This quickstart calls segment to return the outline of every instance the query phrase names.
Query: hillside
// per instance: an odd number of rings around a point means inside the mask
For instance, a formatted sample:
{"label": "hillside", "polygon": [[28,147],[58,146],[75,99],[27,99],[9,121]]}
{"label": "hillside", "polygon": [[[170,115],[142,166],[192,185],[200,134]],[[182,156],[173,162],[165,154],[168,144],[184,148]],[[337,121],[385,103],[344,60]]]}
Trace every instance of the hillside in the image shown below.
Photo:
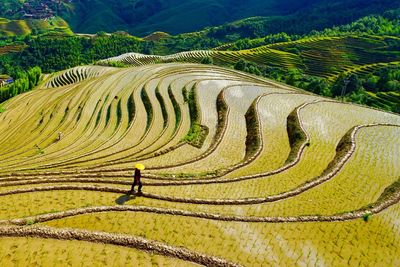
{"label": "hillside", "polygon": [[[88,261],[92,265],[146,265],[190,266],[194,264],[213,266],[297,265],[300,261],[306,265],[395,265],[400,251],[398,247],[400,206],[400,164],[398,154],[400,127],[400,116],[328,99],[238,71],[212,66],[182,63],[170,63],[122,69],[97,66],[81,66],[51,75],[36,89],[7,101],[0,116],[0,263],[5,266],[15,262],[22,264],[56,265],[66,261],[73,265]],[[143,173],[143,193],[129,196],[133,167],[139,162],[147,166]]]}
{"label": "hillside", "polygon": [[62,19],[55,16],[54,18],[46,20],[31,19],[17,20],[9,20],[4,18],[0,18],[0,37],[9,36],[22,36],[31,34],[36,35],[46,34],[49,35],[72,35],[73,33],[66,22]]}
{"label": "hillside", "polygon": [[[239,68],[239,62],[243,60],[243,64],[251,63],[247,71],[256,74],[279,80],[311,91],[320,94],[325,94],[329,96],[337,96],[341,93],[335,92],[335,85],[340,83],[340,78],[355,75],[364,80],[362,85],[369,93],[359,93],[364,99],[350,99],[352,101],[399,113],[400,109],[400,101],[398,97],[400,92],[399,70],[400,64],[400,39],[396,37],[384,36],[365,36],[361,37],[351,36],[343,36],[339,37],[326,37],[306,38],[295,41],[278,43],[245,50],[233,51],[211,50],[204,50],[183,52],[166,56],[146,55],[135,53],[129,53],[98,62],[101,64],[111,64],[115,62],[120,62],[127,65],[136,66],[168,62],[185,62],[200,63],[208,57],[214,64],[234,67],[244,71],[246,67]],[[380,88],[367,86],[371,77],[375,79],[375,85],[380,77],[385,75],[378,70],[394,68],[397,74],[391,75],[393,82],[393,86],[386,85],[381,82]],[[331,87],[329,92],[318,91],[313,88],[321,85],[326,81]],[[313,77],[321,78],[318,84],[312,83],[316,81]],[[348,94],[352,93],[349,86]],[[381,91],[385,93],[377,93]]]}
{"label": "hillside", "polygon": [[[231,22],[257,16],[262,16],[259,20],[262,32],[261,36],[269,33],[285,31],[292,33],[305,33],[312,30],[321,29],[335,25],[347,23],[365,15],[378,14],[393,8],[398,8],[396,1],[385,0],[381,1],[341,0],[284,1],[272,0],[265,1],[255,0],[246,1],[238,0],[192,0],[188,1],[162,0],[143,1],[139,0],[126,1],[106,0],[96,0],[94,1],[79,1],[76,5],[74,11],[64,16],[76,32],[94,33],[100,31],[113,32],[117,30],[124,30],[138,36],[144,36],[156,31],[162,31],[173,34],[198,31],[206,27],[220,25],[227,22]],[[245,31],[258,23],[249,23],[244,20],[238,23],[244,25],[240,27],[240,31]],[[237,27],[233,24],[227,27],[231,29]],[[220,28],[216,28],[216,33],[220,32]],[[234,30],[231,34],[239,32]]]}
{"label": "hillside", "polygon": [[243,1],[239,0],[191,0],[187,1],[167,0],[153,0],[149,1],[139,0],[118,1],[114,0],[83,0],[77,1],[65,0],[61,1],[51,0],[42,1],[32,0],[27,0],[28,7],[22,5],[22,1],[10,0],[4,0],[2,4],[5,8],[0,11],[0,16],[15,19],[21,19],[26,14],[48,18],[54,15],[62,16],[71,26],[74,32],[83,33],[95,33],[101,31],[113,32],[123,30],[137,36],[145,36],[156,31],[162,31],[173,35],[181,33],[198,31],[208,27],[229,23],[224,26],[212,28],[210,32],[214,37],[238,34],[243,37],[247,37],[256,35],[260,36],[283,31],[290,33],[304,34],[312,30],[317,30],[350,22],[360,17],[372,14],[380,14],[389,9],[398,8],[398,2],[386,0],[375,1],[350,0],[289,0],[285,1],[271,0],[266,1],[254,0]]}

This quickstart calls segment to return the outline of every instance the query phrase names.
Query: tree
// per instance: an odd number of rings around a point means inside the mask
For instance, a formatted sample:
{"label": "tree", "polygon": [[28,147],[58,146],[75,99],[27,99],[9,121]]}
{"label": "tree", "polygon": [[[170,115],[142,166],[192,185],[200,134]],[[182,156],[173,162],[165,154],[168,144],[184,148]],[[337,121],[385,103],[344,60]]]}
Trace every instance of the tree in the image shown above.
{"label": "tree", "polygon": [[341,74],[334,83],[334,84],[331,91],[333,96],[344,96],[351,93],[359,90],[362,88],[362,84],[360,80],[356,74],[350,74],[350,76],[347,76],[343,74]]}
{"label": "tree", "polygon": [[290,85],[295,85],[295,82],[301,80],[302,76],[302,74],[300,70],[296,68],[292,68],[288,70],[287,76],[286,83]]}
{"label": "tree", "polygon": [[372,74],[369,74],[365,79],[362,84],[365,89],[369,91],[376,92],[377,92],[377,84],[379,80],[379,77]]}
{"label": "tree", "polygon": [[328,82],[327,83],[326,79],[320,78],[312,78],[306,89],[306,90],[314,93],[320,95],[327,96],[331,96],[331,93]]}
{"label": "tree", "polygon": [[358,91],[361,89],[362,85],[360,80],[357,74],[351,74],[348,78],[349,83],[348,83],[345,94],[347,94]]}
{"label": "tree", "polygon": [[239,62],[238,60],[234,66],[234,69],[242,71],[244,71],[247,66],[247,62],[243,59],[240,59]]}

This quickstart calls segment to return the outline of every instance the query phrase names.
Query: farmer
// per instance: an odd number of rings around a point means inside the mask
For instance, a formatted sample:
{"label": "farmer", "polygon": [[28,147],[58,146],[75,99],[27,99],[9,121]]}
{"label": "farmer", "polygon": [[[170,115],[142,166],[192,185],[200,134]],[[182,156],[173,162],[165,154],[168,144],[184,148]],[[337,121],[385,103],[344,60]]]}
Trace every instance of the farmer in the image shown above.
{"label": "farmer", "polygon": [[140,179],[141,179],[141,170],[145,170],[143,169],[145,168],[143,164],[137,164],[135,165],[134,176],[134,181],[132,185],[130,193],[133,194],[135,193],[135,191],[134,189],[137,184],[138,186],[138,192],[141,193],[142,193],[141,188],[142,190],[142,183]]}
{"label": "farmer", "polygon": [[63,137],[63,133],[61,132],[58,133],[57,141],[61,141],[62,137]]}

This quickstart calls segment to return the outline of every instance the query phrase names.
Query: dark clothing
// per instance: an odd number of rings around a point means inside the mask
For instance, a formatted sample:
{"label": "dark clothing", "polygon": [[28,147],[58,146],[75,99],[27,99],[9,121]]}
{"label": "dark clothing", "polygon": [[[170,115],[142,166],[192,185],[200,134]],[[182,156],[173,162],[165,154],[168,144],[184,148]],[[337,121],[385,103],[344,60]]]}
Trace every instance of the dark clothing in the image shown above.
{"label": "dark clothing", "polygon": [[135,192],[134,189],[136,185],[138,185],[138,189],[139,193],[141,193],[142,185],[142,184],[139,180],[139,182],[134,181],[134,182],[131,188],[131,193],[133,194]]}
{"label": "dark clothing", "polygon": [[136,181],[140,182],[141,174],[140,170],[139,169],[135,169],[134,177],[134,181]]}
{"label": "dark clothing", "polygon": [[135,169],[134,177],[134,181],[131,188],[131,194],[133,194],[135,192],[134,189],[136,185],[138,186],[138,190],[140,194],[141,192],[142,186],[142,182],[140,181],[141,177],[141,173],[139,169]]}

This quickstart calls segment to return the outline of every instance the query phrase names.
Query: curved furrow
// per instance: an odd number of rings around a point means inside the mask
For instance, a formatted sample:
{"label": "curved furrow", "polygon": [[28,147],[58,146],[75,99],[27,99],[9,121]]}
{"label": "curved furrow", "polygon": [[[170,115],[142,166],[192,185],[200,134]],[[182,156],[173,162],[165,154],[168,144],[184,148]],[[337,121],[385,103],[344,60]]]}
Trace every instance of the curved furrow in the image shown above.
{"label": "curved furrow", "polygon": [[[16,121],[11,125],[7,125],[7,128],[3,128],[3,125],[0,125],[2,129],[0,142],[5,148],[11,144],[5,140],[9,140],[10,136],[14,136],[17,131],[18,127],[22,125],[32,117],[37,111],[34,111],[40,109],[42,104],[46,104],[50,101],[50,97],[44,98],[46,97],[38,97],[38,101],[34,101],[26,103],[24,98],[21,99],[17,97],[14,101],[5,103],[5,108],[9,111],[4,113],[4,117],[10,112],[12,112],[12,116],[11,120]],[[36,90],[22,95],[24,96],[28,96],[31,98],[33,98],[44,93],[44,90]],[[19,109],[23,109],[28,113],[17,113],[12,111]],[[61,95],[65,92],[62,91],[56,92]],[[28,103],[33,103],[31,105]],[[1,113],[0,116],[3,116]]]}
{"label": "curved furrow", "polygon": [[175,247],[159,242],[145,239],[145,238],[126,235],[120,235],[101,232],[94,232],[82,230],[70,229],[61,229],[46,227],[31,227],[9,226],[0,226],[0,237],[32,237],[49,239],[68,240],[75,240],[106,244],[128,247],[162,255],[200,264],[207,266],[219,266],[223,267],[234,266],[242,266],[238,264],[229,262],[223,259],[199,253],[180,247],[181,248]]}
{"label": "curved furrow", "polygon": [[81,82],[86,79],[97,77],[110,72],[114,72],[119,69],[109,67],[91,66],[85,67],[76,67],[60,73],[50,79],[44,86],[46,88],[51,88],[68,85],[76,83]]}
{"label": "curved furrow", "polygon": [[[78,127],[85,125],[86,121],[79,118],[81,116],[86,117],[94,112],[83,112],[83,108],[91,110],[95,104],[90,104],[82,105],[91,99],[93,101],[95,100],[93,96],[94,94],[90,91],[96,91],[96,89],[92,83],[89,88],[90,88],[86,93],[86,97],[82,99],[79,95],[73,97],[78,99],[78,103],[75,105],[79,105],[76,110],[73,114],[73,120],[74,126],[68,128],[67,132],[61,141],[54,144],[53,149],[58,147],[63,144],[69,148],[67,149],[57,149],[52,151],[50,147],[48,153],[44,154],[41,158],[48,156],[54,159],[56,154],[62,152],[60,151],[66,152],[73,147],[67,143],[71,137],[76,140],[80,138],[80,134],[78,135],[73,131],[79,130],[84,133],[87,129],[86,127]],[[72,141],[72,143],[76,144],[76,141]],[[70,119],[66,118],[65,121],[68,121]],[[55,139],[58,136],[54,136]]]}
{"label": "curved furrow", "polygon": [[[304,183],[294,188],[272,196],[266,197],[247,197],[238,201],[235,199],[223,199],[223,201],[211,199],[200,199],[192,200],[196,196],[194,187],[190,191],[190,199],[171,197],[167,197],[163,190],[158,189],[157,193],[161,195],[151,194],[144,194],[149,197],[154,197],[161,200],[175,201],[200,204],[210,204],[217,205],[217,203],[223,205],[246,204],[256,204],[260,203],[273,202],[295,196],[300,194],[335,177],[348,161],[355,151],[356,144],[354,140],[356,135],[360,129],[379,126],[394,127],[400,127],[397,125],[374,124],[372,125],[368,125],[355,127],[346,137],[344,137],[338,147],[337,155],[321,175],[310,179]],[[218,188],[206,186],[208,194],[211,194],[218,197],[217,193],[212,192],[212,190],[218,191]],[[179,189],[179,192],[172,190],[167,190],[169,194],[173,191],[175,195],[184,192],[188,192],[188,188],[183,191]],[[249,188],[243,185],[237,185],[243,188]],[[229,191],[226,195],[233,195]],[[229,182],[235,182],[234,178]]]}
{"label": "curved furrow", "polygon": [[[4,152],[4,156],[11,158],[12,154],[15,156],[21,155],[25,150],[31,150],[34,148],[32,143],[34,142],[39,145],[43,142],[49,142],[48,137],[57,130],[52,128],[45,129],[47,128],[45,126],[51,121],[55,121],[62,114],[62,109],[58,117],[51,117],[54,111],[53,107],[58,105],[57,104],[58,99],[64,98],[69,96],[73,96],[73,92],[74,88],[72,88],[72,91],[65,94],[54,100],[52,105],[48,108],[46,112],[43,109],[39,118],[37,116],[36,118],[32,116],[30,119],[30,123],[26,123],[28,122],[24,120],[24,124],[21,128],[18,124],[16,127],[16,132],[21,133],[31,132],[28,138],[25,136],[21,136],[21,134],[14,134],[14,142],[18,142],[19,146],[14,146],[12,151],[11,149],[8,153]],[[45,122],[44,119],[38,119],[48,115],[48,118]],[[42,131],[46,129],[47,135]],[[35,140],[40,137],[43,140]],[[60,125],[56,124],[53,126],[57,127]],[[13,144],[12,142],[9,142],[9,146]],[[26,148],[28,144],[31,147]],[[39,112],[34,112],[35,115]],[[31,131],[28,130],[33,128],[33,130]],[[24,141],[18,141],[22,139]],[[10,139],[7,140],[10,141]]]}
{"label": "curved furrow", "polygon": [[[136,54],[124,55],[111,59],[138,66],[120,69],[95,66],[81,66],[50,75],[36,89],[11,99],[1,105],[6,109],[0,115],[0,261],[6,265],[11,263],[49,265],[58,262],[73,265],[85,258],[96,264],[141,264],[151,260],[152,264],[179,264],[183,262],[210,266],[319,265],[395,264],[397,229],[397,218],[400,213],[400,116],[323,98],[295,88],[238,71],[210,65],[182,63],[156,64],[178,60],[196,62],[207,56],[235,62],[240,58],[247,58],[278,65],[282,62],[287,68],[302,64],[291,54],[264,47],[260,50],[219,52],[192,51],[163,57]],[[143,193],[130,192],[135,164],[142,163],[146,168],[142,171]]]}
{"label": "curved furrow", "polygon": [[[117,162],[109,161],[108,162],[95,166],[97,165],[95,165],[90,168],[94,168],[96,169],[102,166],[102,165],[104,166],[108,166],[119,163],[123,163],[122,159],[131,157],[133,156],[121,157],[121,154],[118,152],[115,156],[118,154],[118,158],[121,158],[119,159],[121,160],[115,161]],[[135,155],[132,160],[128,160],[124,160],[124,161],[129,163],[136,159]],[[102,158],[106,157],[107,156],[102,156]],[[125,152],[126,150],[124,151],[119,151],[121,152]],[[132,169],[132,167],[128,168],[131,169]],[[179,89],[178,87],[177,89]],[[180,89],[179,91],[181,91]]]}
{"label": "curved furrow", "polygon": [[[213,199],[185,198],[172,196],[160,195],[149,193],[144,193],[140,195],[147,198],[173,202],[213,205],[251,205],[278,201],[299,195],[309,190],[330,180],[338,174],[349,160],[357,148],[355,139],[359,131],[364,128],[377,127],[400,127],[399,125],[385,124],[372,124],[367,125],[357,126],[344,137],[338,147],[340,148],[338,151],[337,157],[331,162],[329,167],[325,170],[323,174],[295,188],[282,193],[266,197],[258,197],[238,199]],[[19,194],[33,192],[60,190],[82,190],[106,192],[119,193],[127,193],[129,190],[122,188],[103,187],[95,186],[85,186],[68,185],[64,186],[56,186],[29,188],[24,188],[0,192],[0,196],[5,196],[15,194]]]}
{"label": "curved furrow", "polygon": [[[209,127],[209,136],[216,136],[210,148],[200,157],[193,159],[192,162],[185,162],[185,164],[171,166],[175,168],[167,166],[162,166],[163,172],[168,167],[168,172],[173,174],[186,172],[190,173],[203,172],[215,172],[222,169],[227,168],[240,162],[245,158],[246,123],[245,114],[253,101],[257,96],[270,92],[274,92],[274,89],[259,87],[250,87],[252,90],[245,86],[240,84],[227,87],[222,90],[215,105],[218,111],[218,121],[216,131]],[[229,93],[229,102],[225,104],[224,96]],[[242,90],[248,90],[245,98]],[[238,106],[236,100],[242,103]],[[207,126],[211,124],[201,123]],[[226,163],[221,163],[222,159]],[[150,166],[149,170],[154,169]],[[236,156],[236,159],[231,158]],[[203,111],[202,107],[199,108]],[[194,163],[189,165],[188,163]],[[215,167],[212,166],[214,163]],[[240,107],[240,109],[235,108]]]}
{"label": "curved furrow", "polygon": [[[242,163],[238,165],[236,165],[232,167],[225,171],[225,173],[228,171],[232,171],[232,170],[240,168],[240,167],[245,165],[250,162],[247,161],[247,162]],[[211,179],[213,178],[222,176],[224,173],[221,173],[221,174],[211,176],[205,179]],[[85,175],[80,174],[79,173],[80,177],[85,177]],[[124,175],[125,177],[129,177],[129,175]],[[252,160],[256,159],[255,158],[254,156]],[[91,177],[95,177],[95,175],[93,176],[88,176]],[[168,183],[171,184],[176,184],[174,183]],[[249,178],[253,178],[251,177],[246,177]],[[269,175],[267,174],[263,173],[266,175]],[[259,177],[261,176],[263,175],[259,175]],[[121,177],[120,175],[117,176]],[[240,179],[242,178],[237,178]],[[171,179],[174,180],[176,179]],[[223,182],[225,181],[220,181]],[[209,182],[204,182],[207,183]],[[101,176],[103,176],[102,174]],[[87,175],[86,177],[88,177]],[[199,179],[201,179],[200,177]]]}
{"label": "curved furrow", "polygon": [[[60,99],[61,99],[64,97],[69,95],[65,95],[65,90],[69,90],[70,91],[69,94],[71,95],[75,94],[74,93],[73,90],[77,91],[76,85],[62,90],[58,89],[53,95],[61,94],[58,98],[58,99],[55,99],[53,98],[53,101],[58,101],[59,98]],[[46,98],[41,95],[49,94],[49,90],[36,90],[31,93],[37,93],[38,97],[38,98],[42,98],[42,97],[48,101],[52,98]],[[19,130],[21,130],[21,128],[18,124],[16,128]],[[35,115],[35,111],[30,114]],[[23,122],[24,124],[21,125],[27,124],[24,122]],[[81,92],[79,93],[83,93],[85,92]],[[63,94],[64,92],[64,96]]]}
{"label": "curved furrow", "polygon": [[[271,217],[227,215],[204,212],[197,212],[182,210],[162,208],[142,206],[103,206],[82,208],[34,216],[16,219],[4,220],[0,221],[0,225],[9,224],[23,226],[27,224],[27,222],[40,223],[76,216],[93,213],[114,212],[137,212],[188,217],[222,221],[248,222],[263,223],[283,223],[306,222],[328,222],[353,220],[358,218],[362,218],[365,214],[376,214],[381,212],[391,206],[399,203],[400,199],[399,180],[387,187],[375,202],[371,203],[367,206],[351,211],[343,213],[330,215],[314,215],[292,216],[281,216]],[[390,191],[394,191],[389,194],[385,193]]]}
{"label": "curved furrow", "polygon": [[[109,107],[103,105],[103,111],[99,113],[98,113],[94,127],[93,125],[91,126],[95,128],[94,132],[95,131],[99,132],[100,128],[101,129],[99,125],[103,121],[101,120],[106,121],[107,119],[107,108]],[[95,151],[83,153],[82,151],[77,151],[78,155],[77,156],[70,159],[65,160],[62,162],[69,162],[74,160],[79,159],[92,153],[95,153],[97,148],[95,148]],[[127,132],[131,129],[133,125],[136,120],[136,113],[138,112],[135,112],[134,117],[130,118],[131,122],[129,129],[124,129],[124,133],[125,137],[129,137],[128,133]],[[137,99],[135,100],[136,96],[137,98],[137,93],[133,93],[133,97],[134,98],[130,97],[132,103],[137,103],[140,101]],[[106,139],[101,143],[106,144],[110,140]],[[128,79],[132,79],[132,77],[125,77]],[[52,164],[48,166],[54,166],[54,163],[52,163]],[[95,139],[93,136],[91,140]],[[126,87],[127,90],[130,87]],[[136,107],[135,105],[135,109],[137,109]],[[138,134],[136,131],[136,135]],[[142,111],[141,108],[140,111]],[[115,100],[115,95],[114,98]],[[116,111],[115,114],[117,113]]]}
{"label": "curved furrow", "polygon": [[[95,119],[89,122],[87,121],[88,115],[86,118],[80,125],[84,123],[90,123],[90,127],[80,127],[81,131],[83,128],[83,131],[77,135],[71,136],[74,138],[82,142],[71,141],[75,145],[68,145],[68,149],[58,149],[51,155],[54,160],[55,158],[55,154],[59,154],[61,159],[65,157],[64,153],[69,151],[68,154],[72,156],[71,150],[74,149],[79,153],[81,152],[79,146],[84,146],[86,142],[93,143],[101,134],[103,129],[106,125],[107,117],[107,113],[108,109],[113,102],[115,102],[115,95],[111,95],[111,92],[106,91],[108,96],[101,102],[102,108]],[[93,93],[91,98],[93,104],[89,106],[92,108],[98,103],[98,98],[93,97]],[[61,143],[68,144],[66,137]],[[94,112],[84,112],[84,114],[91,114]],[[109,85],[104,85],[104,88],[107,89]],[[100,140],[100,142],[105,142],[108,140]],[[82,140],[83,135],[86,139]],[[102,93],[100,89],[98,93]],[[117,87],[112,86],[113,89]],[[115,93],[119,93],[116,90]],[[40,166],[44,167],[45,165]],[[115,108],[117,108],[115,104]]]}
{"label": "curved furrow", "polygon": [[[251,144],[246,144],[246,154],[243,161],[241,163],[229,168],[229,169],[225,171],[231,171],[247,164],[256,158],[260,154],[262,147],[262,137],[260,131],[261,125],[259,125],[260,121],[258,114],[257,106],[259,101],[264,95],[257,97],[257,98],[249,109],[246,115],[246,124],[250,124],[247,128],[248,136],[246,139],[246,143],[248,142]],[[29,181],[31,184],[55,182],[59,183],[64,182],[79,181],[79,179],[44,179],[34,180],[30,179]],[[111,183],[128,184],[131,182],[125,181],[109,181],[97,179],[97,181],[105,183]],[[96,179],[85,179],[87,180],[81,178],[80,182],[96,182]],[[19,179],[19,182],[9,183],[8,186],[11,186],[21,184],[21,181],[26,179]],[[157,183],[145,183],[151,185],[157,185]],[[7,186],[7,184],[0,184],[3,186]],[[160,183],[158,185],[164,185],[166,184]],[[0,179],[0,181],[4,181],[4,179]]]}

